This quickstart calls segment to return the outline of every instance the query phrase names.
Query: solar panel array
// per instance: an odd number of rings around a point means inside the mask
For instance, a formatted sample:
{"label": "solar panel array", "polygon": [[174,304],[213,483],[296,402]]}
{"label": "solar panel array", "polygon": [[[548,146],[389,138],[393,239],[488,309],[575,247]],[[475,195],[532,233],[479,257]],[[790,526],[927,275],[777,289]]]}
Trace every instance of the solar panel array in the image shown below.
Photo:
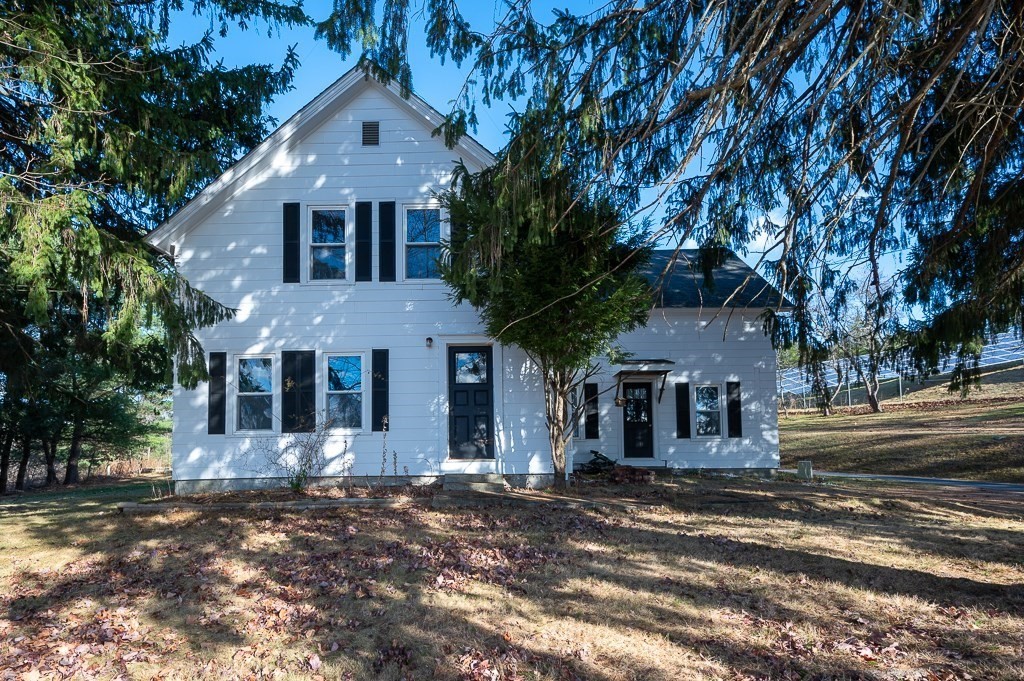
{"label": "solar panel array", "polygon": [[[991,343],[985,346],[982,351],[979,366],[983,368],[1008,364],[1017,361],[1024,361],[1024,341],[1021,336],[1021,331],[1010,331],[996,336]],[[812,391],[811,383],[807,378],[803,369],[795,368],[778,371],[779,395],[792,395],[798,397],[809,395]],[[836,372],[830,369],[826,373],[826,381],[832,388],[838,384]],[[890,369],[884,369],[879,376],[882,380],[898,378],[899,373]],[[956,361],[955,356],[947,356],[939,366],[952,368]],[[847,362],[842,362],[843,372],[847,371]],[[854,373],[850,372],[852,381],[856,381]]]}

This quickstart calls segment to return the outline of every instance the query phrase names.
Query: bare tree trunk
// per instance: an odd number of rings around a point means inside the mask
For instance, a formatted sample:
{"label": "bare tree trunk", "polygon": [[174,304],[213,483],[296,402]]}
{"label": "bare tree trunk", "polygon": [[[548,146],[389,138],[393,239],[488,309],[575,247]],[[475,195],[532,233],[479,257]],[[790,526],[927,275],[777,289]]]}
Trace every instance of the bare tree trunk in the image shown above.
{"label": "bare tree trunk", "polygon": [[561,490],[566,488],[566,460],[565,435],[568,418],[568,384],[561,375],[549,375],[549,372],[542,369],[544,376],[544,385],[546,413],[554,476],[554,488]]}
{"label": "bare tree trunk", "polygon": [[0,440],[0,495],[6,494],[6,490],[10,464],[10,453],[13,445],[14,435],[13,428],[5,433],[2,440]]}
{"label": "bare tree trunk", "polygon": [[76,484],[80,482],[79,471],[79,462],[82,452],[81,450],[84,433],[84,422],[81,417],[76,415],[73,425],[64,481],[63,485]]}
{"label": "bare tree trunk", "polygon": [[875,375],[863,381],[865,386],[866,398],[871,408],[873,413],[882,413],[883,411],[882,407],[878,398],[879,382],[877,375]]}
{"label": "bare tree trunk", "polygon": [[814,371],[812,389],[819,397],[819,407],[822,416],[827,417],[833,414],[834,397],[838,394],[842,381],[840,380],[834,394],[829,388],[824,372],[820,367],[816,367]]}
{"label": "bare tree trunk", "polygon": [[58,477],[56,467],[56,459],[59,437],[54,435],[54,437],[43,441],[44,458],[46,469],[46,479],[45,484],[48,486],[58,482]]}
{"label": "bare tree trunk", "polygon": [[869,367],[865,370],[859,361],[850,361],[855,370],[859,381],[864,385],[866,399],[873,413],[881,413],[883,410],[878,399],[878,395],[880,384],[878,376],[878,366],[873,362],[869,363]]}
{"label": "bare tree trunk", "polygon": [[30,461],[32,448],[31,447],[31,439],[26,436],[22,442],[22,454],[17,473],[15,488],[20,491],[24,491],[26,486],[28,465]]}

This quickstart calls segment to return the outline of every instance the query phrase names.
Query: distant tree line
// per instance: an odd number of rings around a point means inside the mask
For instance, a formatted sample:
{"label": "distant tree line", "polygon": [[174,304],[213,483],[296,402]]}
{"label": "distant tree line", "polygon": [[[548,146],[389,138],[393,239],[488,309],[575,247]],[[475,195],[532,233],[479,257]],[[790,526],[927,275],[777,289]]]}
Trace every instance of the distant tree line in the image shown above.
{"label": "distant tree line", "polygon": [[[23,316],[22,327],[0,338],[0,493],[26,489],[31,465],[41,457],[45,467],[45,483],[77,484],[83,459],[118,458],[148,430],[143,416],[147,394],[163,394],[168,386],[168,350],[159,330],[139,332],[127,349],[132,360],[111,361],[103,338],[107,309],[101,303],[91,310],[84,310],[81,296],[67,295],[53,300],[48,321],[38,324]],[[3,304],[14,305],[24,301],[11,300],[9,294]]]}

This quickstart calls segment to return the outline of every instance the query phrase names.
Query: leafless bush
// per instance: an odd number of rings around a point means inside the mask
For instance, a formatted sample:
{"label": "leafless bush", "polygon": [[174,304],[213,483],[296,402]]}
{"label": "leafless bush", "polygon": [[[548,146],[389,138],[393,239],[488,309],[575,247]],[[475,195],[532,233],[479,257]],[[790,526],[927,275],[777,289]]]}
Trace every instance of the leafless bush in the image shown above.
{"label": "leafless bush", "polygon": [[[305,432],[289,433],[273,438],[260,439],[253,444],[253,450],[259,455],[262,465],[259,471],[263,476],[284,476],[290,488],[297,492],[304,490],[313,481],[321,478],[329,463],[326,451],[328,442],[331,436],[331,422],[327,417],[326,412],[322,411],[315,415],[313,428]],[[351,463],[348,459],[349,439],[345,438],[340,456],[343,469],[351,470]]]}

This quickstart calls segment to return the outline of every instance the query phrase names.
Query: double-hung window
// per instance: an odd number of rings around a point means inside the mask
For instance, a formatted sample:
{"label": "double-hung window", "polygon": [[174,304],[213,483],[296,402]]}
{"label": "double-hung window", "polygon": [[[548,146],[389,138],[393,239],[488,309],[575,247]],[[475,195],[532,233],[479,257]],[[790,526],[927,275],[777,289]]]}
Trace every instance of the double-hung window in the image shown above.
{"label": "double-hung window", "polygon": [[405,279],[439,279],[438,262],[441,255],[441,217],[439,208],[407,208],[405,212]]}
{"label": "double-hung window", "polygon": [[242,431],[273,431],[273,359],[269,357],[242,357],[238,359],[237,384],[237,430]]}
{"label": "double-hung window", "polygon": [[711,437],[722,436],[722,415],[720,387],[716,385],[698,385],[695,389],[695,401],[696,433],[698,437]]}
{"label": "double-hung window", "polygon": [[361,355],[332,354],[327,356],[327,383],[326,388],[327,418],[330,428],[361,429],[363,421],[363,359]]}
{"label": "double-hung window", "polygon": [[332,208],[328,209],[312,209],[311,214],[310,263],[310,280],[337,280],[346,278],[346,247],[345,243],[346,223],[346,210],[341,208]]}

